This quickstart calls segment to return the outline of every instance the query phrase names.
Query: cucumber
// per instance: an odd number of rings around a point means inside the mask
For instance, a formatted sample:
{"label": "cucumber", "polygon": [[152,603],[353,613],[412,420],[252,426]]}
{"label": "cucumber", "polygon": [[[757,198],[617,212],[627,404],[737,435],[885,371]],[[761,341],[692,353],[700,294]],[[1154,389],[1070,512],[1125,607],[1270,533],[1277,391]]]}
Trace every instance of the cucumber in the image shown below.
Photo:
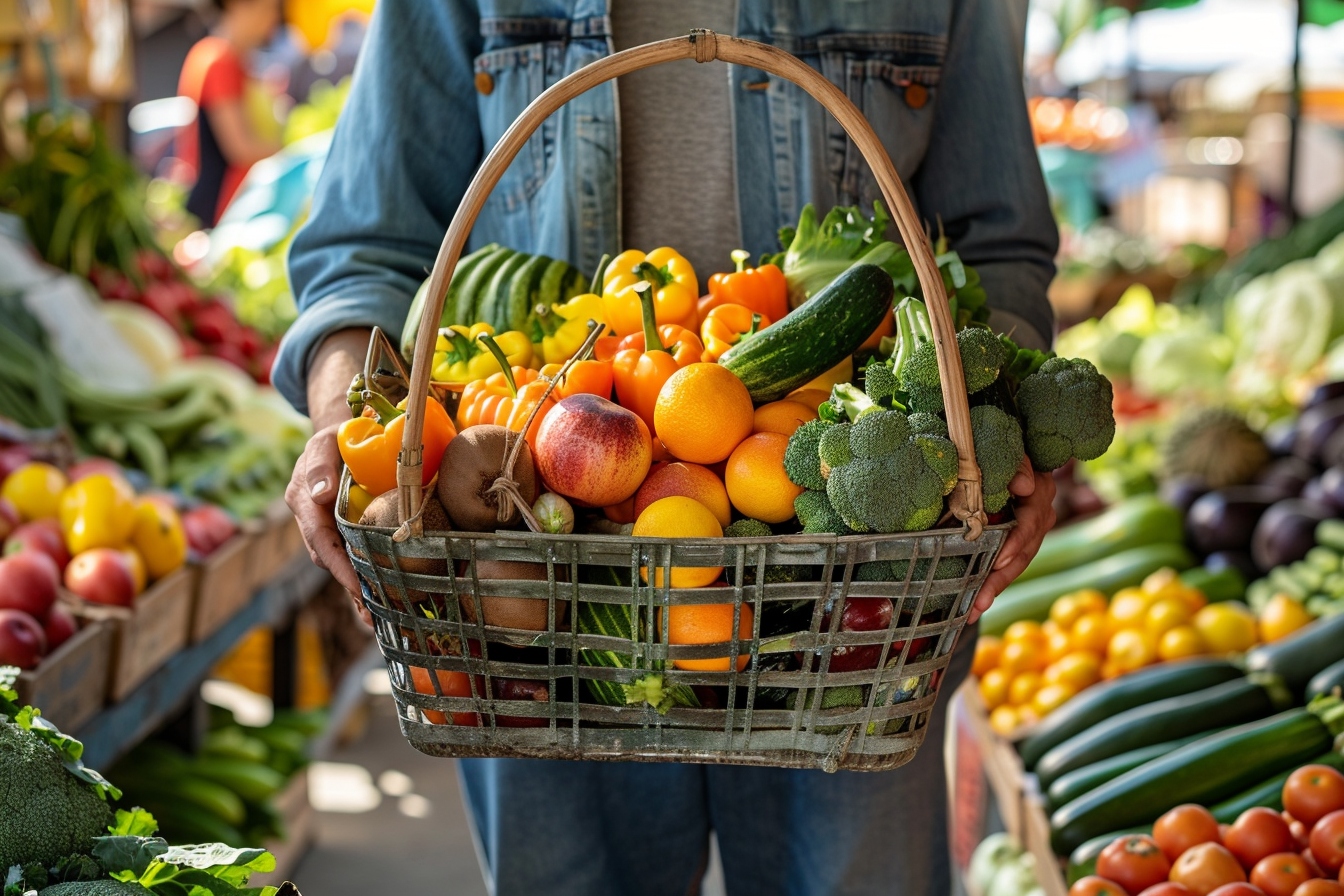
{"label": "cucumber", "polygon": [[496,302],[495,318],[489,321],[498,333],[515,330],[530,332],[530,321],[534,314],[534,309],[541,280],[548,267],[557,262],[543,255],[536,255],[529,258],[517,271],[510,280],[499,285],[503,292]]}
{"label": "cucumber", "polygon": [[[630,609],[627,605],[606,604],[583,601],[578,604],[575,625],[579,633],[632,639],[634,630]],[[594,700],[604,705],[625,706],[628,702],[624,685],[618,682],[584,678],[584,685]],[[581,665],[615,668],[638,668],[630,655],[608,650],[579,650],[579,661]],[[700,706],[693,692],[687,685],[677,685],[671,688],[672,703],[681,706]],[[651,671],[660,671],[664,666],[659,660],[650,664]]]}
{"label": "cucumber", "polygon": [[204,755],[262,763],[266,762],[270,754],[270,750],[265,742],[244,732],[240,726],[230,726],[209,732],[202,741],[200,752]]}
{"label": "cucumber", "polygon": [[1335,615],[1327,618],[1322,618],[1278,641],[1258,646],[1247,652],[1244,666],[1249,671],[1271,673],[1280,677],[1287,688],[1300,699],[1312,678],[1327,667],[1344,659],[1344,615]]}
{"label": "cucumber", "polygon": [[508,287],[519,270],[536,257],[519,251],[498,266],[487,283],[479,291],[479,303],[475,309],[476,320],[495,326],[498,322],[501,307],[507,300]]}
{"label": "cucumber", "polygon": [[1080,768],[1063,775],[1053,782],[1045,795],[1044,803],[1047,811],[1053,811],[1115,777],[1207,735],[1200,733],[1183,738],[1138,748]]}
{"label": "cucumber", "polygon": [[1221,727],[1246,723],[1266,717],[1288,705],[1284,695],[1277,693],[1278,685],[1265,685],[1249,679],[1238,679],[1198,691],[1164,699],[1121,712],[1052,748],[1041,759],[1034,769],[1042,788],[1048,788],[1063,774],[1093,763],[1140,747]]}
{"label": "cucumber", "polygon": [[1002,635],[1011,623],[1023,619],[1043,621],[1048,617],[1049,609],[1057,598],[1084,588],[1094,588],[1110,595],[1122,588],[1139,585],[1150,574],[1164,567],[1184,570],[1194,565],[1194,558],[1186,548],[1178,544],[1151,544],[1122,552],[1089,564],[1026,582],[1016,582],[1004,590],[980,619],[980,634]]}
{"label": "cucumber", "polygon": [[855,351],[891,311],[895,285],[890,275],[875,265],[859,264],[849,268],[819,293],[751,339],[741,341],[722,356],[718,362],[737,376],[746,386],[754,402],[761,403],[777,400],[831,368]]}
{"label": "cucumber", "polygon": [[[457,319],[458,304],[463,285],[475,270],[501,248],[497,244],[491,243],[460,259],[450,282],[440,319],[440,327],[462,322]],[[427,277],[417,291],[407,315],[401,336],[400,347],[402,354],[408,361],[412,359],[416,335],[427,297],[429,278]]]}
{"label": "cucumber", "polygon": [[1344,659],[1330,665],[1313,676],[1307,686],[1305,695],[1308,702],[1318,696],[1344,689]]}
{"label": "cucumber", "polygon": [[[1231,824],[1247,809],[1263,806],[1279,811],[1283,810],[1282,795],[1283,785],[1296,768],[1290,768],[1259,784],[1251,787],[1237,795],[1214,805],[1209,808],[1216,820],[1224,824]],[[1331,750],[1311,760],[1309,764],[1323,764],[1344,772],[1344,754]]]}
{"label": "cucumber", "polygon": [[1240,601],[1246,597],[1247,584],[1243,575],[1238,569],[1229,566],[1215,572],[1203,566],[1196,566],[1180,574],[1180,578],[1183,583],[1200,591],[1209,602]]}
{"label": "cucumber", "polygon": [[1179,510],[1155,496],[1146,495],[1128,499],[1088,520],[1054,529],[1046,535],[1037,554],[1016,581],[1020,583],[1066,571],[1131,549],[1153,544],[1177,544],[1183,541],[1183,519]]}
{"label": "cucumber", "polygon": [[118,776],[128,791],[130,802],[141,801],[168,802],[191,806],[215,816],[224,823],[235,826],[241,825],[246,817],[246,807],[242,799],[230,789],[210,780],[188,775],[183,776],[143,778]]}
{"label": "cucumber", "polygon": [[1295,709],[1202,739],[1134,769],[1063,806],[1051,815],[1051,844],[1056,854],[1068,854],[1091,838],[1111,830],[1151,822],[1167,810],[1184,803],[1207,804],[1228,798],[1285,769],[1292,769],[1329,750],[1334,737],[1327,726],[1311,711]]}
{"label": "cucumber", "polygon": [[1026,768],[1032,771],[1048,751],[1075,736],[1119,713],[1163,699],[1195,692],[1242,677],[1241,669],[1225,660],[1213,658],[1196,658],[1188,660],[1151,666],[1087,689],[1050,714],[1033,728],[1033,733],[1019,743],[1019,752]]}
{"label": "cucumber", "polygon": [[267,799],[282,788],[286,782],[285,777],[270,767],[262,764],[232,759],[202,757],[193,762],[191,770],[193,775],[219,784],[231,790],[247,802],[256,802]]}

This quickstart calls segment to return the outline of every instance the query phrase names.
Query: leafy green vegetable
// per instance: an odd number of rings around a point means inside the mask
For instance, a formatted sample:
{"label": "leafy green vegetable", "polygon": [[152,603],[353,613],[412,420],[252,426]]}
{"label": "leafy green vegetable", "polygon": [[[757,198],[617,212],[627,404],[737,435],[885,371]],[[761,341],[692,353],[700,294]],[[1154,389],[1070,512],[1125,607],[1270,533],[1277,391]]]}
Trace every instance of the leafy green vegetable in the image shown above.
{"label": "leafy green vegetable", "polygon": [[912,282],[914,277],[913,264],[904,249],[884,237],[885,231],[891,219],[880,201],[875,203],[872,217],[865,215],[859,207],[835,207],[818,223],[815,207],[810,203],[803,208],[796,228],[782,228],[779,235],[784,251],[761,258],[762,263],[775,263],[781,267],[788,283],[791,304],[795,307],[820,291],[838,276],[856,264],[874,264],[886,270],[898,284]]}
{"label": "leafy green vegetable", "polygon": [[262,848],[238,848],[219,843],[182,846],[171,846],[161,838],[151,836],[158,828],[152,814],[138,808],[131,811],[119,811],[109,836],[96,838],[93,854],[114,880],[136,884],[160,896],[243,896],[271,896],[277,891],[275,887],[246,888],[251,873],[272,871],[275,867],[275,857]]}

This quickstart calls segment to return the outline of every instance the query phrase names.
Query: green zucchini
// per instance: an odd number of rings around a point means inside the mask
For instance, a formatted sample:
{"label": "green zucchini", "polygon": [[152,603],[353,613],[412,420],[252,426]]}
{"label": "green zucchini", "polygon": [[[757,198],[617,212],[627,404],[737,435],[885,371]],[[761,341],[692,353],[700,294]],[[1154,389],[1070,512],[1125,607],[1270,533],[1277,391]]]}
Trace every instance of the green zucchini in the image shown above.
{"label": "green zucchini", "polygon": [[270,767],[259,763],[211,757],[201,757],[191,764],[191,774],[219,784],[231,790],[248,802],[255,802],[267,799],[282,788],[286,782],[285,777]]}
{"label": "green zucchini", "polygon": [[[498,244],[492,243],[460,259],[450,282],[440,319],[440,328],[461,322],[456,317],[459,298],[463,285],[475,270],[485,262],[487,258],[499,250]],[[412,358],[415,339],[427,297],[429,279],[427,276],[416,293],[405,321],[401,336],[400,347],[402,354],[408,361]]]}
{"label": "green zucchini", "polygon": [[1071,771],[1061,776],[1050,785],[1044,799],[1046,811],[1053,811],[1106,782],[1126,772],[1207,735],[1202,732],[1187,737],[1138,748]]}
{"label": "green zucchini", "polygon": [[1162,699],[1195,692],[1242,677],[1241,669],[1225,660],[1213,658],[1196,658],[1188,660],[1151,666],[1089,688],[1054,711],[1034,727],[1033,733],[1020,742],[1018,749],[1026,768],[1032,771],[1047,751],[1118,713]]}
{"label": "green zucchini", "polygon": [[1322,618],[1278,641],[1258,646],[1247,652],[1244,667],[1249,671],[1271,673],[1280,677],[1287,688],[1300,699],[1312,678],[1327,667],[1344,659],[1344,614]]}
{"label": "green zucchini", "polygon": [[1321,695],[1344,690],[1344,658],[1332,664],[1319,672],[1311,679],[1306,688],[1305,698],[1309,701]]}
{"label": "green zucchini", "polygon": [[1094,588],[1110,595],[1122,588],[1139,585],[1150,574],[1164,567],[1184,570],[1194,565],[1194,558],[1186,548],[1178,544],[1151,544],[1128,550],[1092,563],[1026,582],[1016,582],[1004,590],[980,619],[980,634],[1001,635],[1011,623],[1023,619],[1043,621],[1048,617],[1050,606],[1061,596],[1086,588]]}
{"label": "green zucchini", "polygon": [[[575,628],[581,634],[590,634],[633,640],[634,625],[629,606],[622,604],[608,604],[580,601],[575,616]],[[631,702],[626,685],[613,681],[583,678],[585,688],[597,703],[612,706],[624,706]],[[586,649],[578,651],[580,665],[614,668],[637,668],[632,656],[615,651]],[[693,692],[687,685],[677,685],[668,690],[672,705],[695,707],[700,705]],[[662,670],[663,663],[656,661],[649,665],[654,673]]]}
{"label": "green zucchini", "polygon": [[515,254],[498,267],[479,293],[479,303],[475,310],[477,321],[489,324],[493,327],[499,322],[500,308],[507,300],[508,289],[515,276],[525,265],[534,260],[535,256],[520,252]]}
{"label": "green zucchini", "polygon": [[1179,510],[1156,496],[1146,495],[1127,499],[1093,518],[1054,529],[1046,535],[1037,554],[1016,581],[1020,583],[1069,570],[1131,549],[1153,544],[1177,544],[1183,541],[1183,518]]}
{"label": "green zucchini", "polygon": [[520,330],[530,332],[529,320],[533,313],[541,280],[546,271],[556,261],[544,255],[534,255],[527,259],[509,280],[498,285],[503,293],[497,298],[494,319],[488,320],[497,332]]}
{"label": "green zucchini", "polygon": [[741,341],[721,357],[719,363],[741,379],[755,403],[762,403],[780,399],[853,354],[891,311],[895,285],[890,275],[875,265],[859,264],[849,268],[819,293],[751,339]]}
{"label": "green zucchini", "polygon": [[1241,601],[1246,597],[1247,585],[1244,575],[1237,569],[1229,566],[1215,572],[1203,566],[1196,566],[1180,574],[1180,579],[1184,584],[1200,591],[1209,602]]}
{"label": "green zucchini", "polygon": [[1291,704],[1277,685],[1260,683],[1249,679],[1237,679],[1196,692],[1168,698],[1121,712],[1054,747],[1045,754],[1034,769],[1042,788],[1048,788],[1065,773],[1136,748],[1220,727],[1243,724],[1269,716]]}
{"label": "green zucchini", "polygon": [[[1279,811],[1283,810],[1282,795],[1283,786],[1295,768],[1290,768],[1261,783],[1250,788],[1237,795],[1210,807],[1211,812],[1219,823],[1230,824],[1247,809],[1263,806]],[[1311,760],[1309,764],[1323,764],[1344,772],[1344,754],[1331,750]]]}
{"label": "green zucchini", "polygon": [[1090,838],[1118,828],[1151,822],[1168,810],[1183,803],[1209,804],[1230,797],[1276,773],[1299,766],[1330,749],[1334,736],[1329,726],[1311,710],[1295,709],[1202,739],[1127,772],[1064,806],[1051,815],[1051,844],[1056,854],[1068,854]]}
{"label": "green zucchini", "polygon": [[240,796],[228,788],[211,780],[190,776],[168,776],[149,777],[149,769],[140,769],[144,774],[135,774],[124,777],[119,775],[131,803],[138,801],[167,801],[197,808],[214,816],[226,824],[237,826],[244,822],[246,815],[246,806]]}

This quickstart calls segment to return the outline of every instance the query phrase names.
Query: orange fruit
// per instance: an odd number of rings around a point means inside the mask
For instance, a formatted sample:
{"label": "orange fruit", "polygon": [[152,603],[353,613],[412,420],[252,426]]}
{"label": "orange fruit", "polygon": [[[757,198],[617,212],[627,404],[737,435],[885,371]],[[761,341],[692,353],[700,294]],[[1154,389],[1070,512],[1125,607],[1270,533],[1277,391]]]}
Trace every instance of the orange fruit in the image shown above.
{"label": "orange fruit", "polygon": [[1064,684],[1076,692],[1097,683],[1101,676],[1101,660],[1097,655],[1083,651],[1078,651],[1069,654],[1054,662],[1046,669],[1043,679],[1048,684]]}
{"label": "orange fruit", "polygon": [[1044,645],[1035,642],[1009,641],[1004,644],[1000,663],[1000,667],[1009,673],[1014,675],[1031,671],[1039,671],[1045,667],[1047,657]]}
{"label": "orange fruit", "polygon": [[999,664],[1003,644],[1000,638],[990,635],[984,635],[977,639],[973,660],[972,673],[978,677],[982,677],[991,670],[996,668]]}
{"label": "orange fruit", "polygon": [[780,433],[764,432],[746,437],[731,453],[725,470],[725,480],[728,496],[734,506],[744,515],[768,523],[782,523],[794,517],[794,500],[804,491],[787,477],[784,467],[784,455],[790,438]]}
{"label": "orange fruit", "polygon": [[681,496],[696,500],[712,512],[722,526],[727,526],[731,521],[731,507],[726,489],[720,478],[707,468],[696,464],[680,462],[655,465],[634,496],[633,511],[636,519],[650,504],[664,497]]}
{"label": "orange fruit", "polygon": [[[632,535],[636,537],[681,538],[722,538],[722,528],[713,512],[695,500],[682,496],[671,496],[653,502],[639,516],[635,522]],[[704,587],[718,579],[723,567],[672,567],[670,586],[676,588]],[[655,571],[654,583],[657,588],[663,585],[663,569],[658,567]],[[641,567],[641,579],[647,583],[649,577],[647,567]]]}
{"label": "orange fruit", "polygon": [[1051,631],[1048,636],[1046,654],[1048,661],[1053,663],[1065,657],[1073,651],[1072,639],[1065,631]]}
{"label": "orange fruit", "polygon": [[815,410],[822,404],[828,401],[830,397],[830,391],[825,389],[805,387],[798,389],[786,396],[785,400],[797,402]]}
{"label": "orange fruit", "polygon": [[1109,624],[1105,615],[1098,613],[1086,613],[1075,622],[1070,634],[1075,649],[1088,651],[1099,654],[1105,651],[1109,638]]}
{"label": "orange fruit", "polygon": [[804,404],[787,399],[764,404],[755,410],[753,420],[753,431],[757,433],[764,432],[776,432],[790,437],[801,425],[819,417],[816,411]]}
{"label": "orange fruit", "polygon": [[1040,623],[1029,620],[1020,620],[1010,624],[1004,632],[1004,638],[1005,642],[1035,643],[1043,647],[1046,645],[1047,637]]}
{"label": "orange fruit", "polygon": [[1030,704],[1035,694],[1042,686],[1043,681],[1041,675],[1035,672],[1024,672],[1014,677],[1009,687],[1008,696],[1008,702],[1014,706],[1024,706]]}
{"label": "orange fruit", "polygon": [[[698,645],[730,642],[732,638],[734,604],[719,604],[675,605],[668,609],[668,640],[671,645]],[[698,671],[729,671],[729,655],[703,659],[676,659],[672,664],[678,669]],[[738,630],[739,643],[745,648],[753,627],[753,612],[750,605],[744,603],[741,607]],[[749,654],[738,655],[736,669],[743,670],[749,661]]]}
{"label": "orange fruit", "polygon": [[658,438],[677,459],[709,465],[727,458],[741,441],[751,434],[754,414],[751,398],[743,382],[725,368],[715,363],[693,363],[679,370],[668,379],[658,394],[654,410],[654,428]]}
{"label": "orange fruit", "polygon": [[1304,609],[1303,605],[1288,595],[1280,593],[1274,595],[1261,612],[1259,620],[1259,630],[1261,638],[1266,642],[1277,641],[1298,630],[1312,621],[1312,616]]}
{"label": "orange fruit", "polygon": [[992,669],[984,674],[979,683],[978,688],[987,709],[993,710],[1006,704],[1012,677],[1002,669]]}

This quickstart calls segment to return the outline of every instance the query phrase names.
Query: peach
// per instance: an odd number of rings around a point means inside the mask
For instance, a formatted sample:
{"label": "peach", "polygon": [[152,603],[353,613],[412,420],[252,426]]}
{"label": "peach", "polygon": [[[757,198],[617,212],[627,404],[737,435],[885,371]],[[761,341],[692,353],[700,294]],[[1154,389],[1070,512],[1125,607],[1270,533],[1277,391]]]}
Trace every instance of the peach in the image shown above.
{"label": "peach", "polygon": [[536,438],[536,468],[550,490],[588,506],[601,507],[620,503],[633,496],[648,473],[652,459],[652,441],[648,427],[638,415],[606,399],[591,394],[577,394],[561,400],[542,422]]}
{"label": "peach", "polygon": [[696,500],[712,512],[722,526],[727,526],[731,521],[731,507],[724,483],[708,468],[697,464],[682,462],[659,464],[651,471],[635,495],[634,504],[634,513],[637,518],[647,506],[660,499],[671,496],[682,496]]}

